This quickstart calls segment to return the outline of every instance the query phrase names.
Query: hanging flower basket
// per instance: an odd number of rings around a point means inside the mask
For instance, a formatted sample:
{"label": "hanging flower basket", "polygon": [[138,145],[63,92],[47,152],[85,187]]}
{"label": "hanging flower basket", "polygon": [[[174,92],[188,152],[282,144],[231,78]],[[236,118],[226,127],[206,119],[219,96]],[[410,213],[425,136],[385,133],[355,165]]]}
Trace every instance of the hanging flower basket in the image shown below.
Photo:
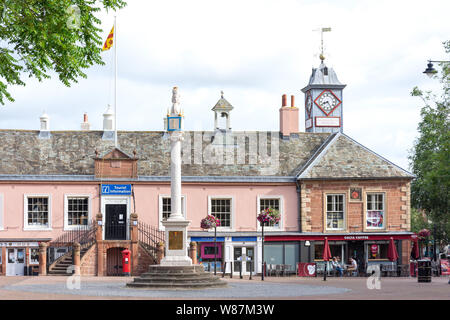
{"label": "hanging flower basket", "polygon": [[272,223],[275,224],[280,220],[280,215],[279,211],[270,207],[269,208],[262,210],[260,214],[258,214],[257,219],[261,224],[267,225]]}
{"label": "hanging flower basket", "polygon": [[204,229],[209,229],[220,226],[220,222],[219,219],[218,219],[212,215],[208,215],[208,216],[201,220],[201,228]]}
{"label": "hanging flower basket", "polygon": [[419,239],[423,240],[424,239],[428,238],[430,235],[431,234],[430,230],[426,229],[423,229],[419,231],[418,235]]}

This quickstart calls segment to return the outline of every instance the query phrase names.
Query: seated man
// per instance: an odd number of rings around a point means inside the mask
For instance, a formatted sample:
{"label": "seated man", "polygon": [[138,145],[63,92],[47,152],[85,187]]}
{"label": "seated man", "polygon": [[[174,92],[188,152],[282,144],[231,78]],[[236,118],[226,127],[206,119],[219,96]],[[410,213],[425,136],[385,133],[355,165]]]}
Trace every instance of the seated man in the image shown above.
{"label": "seated man", "polygon": [[347,273],[351,275],[353,273],[351,272],[356,272],[357,270],[357,263],[355,259],[351,258],[349,260],[350,264],[351,265],[347,266]]}
{"label": "seated man", "polygon": [[339,263],[336,257],[333,257],[332,261],[332,265],[333,269],[334,269],[339,272],[340,277],[344,276],[343,275],[343,269]]}

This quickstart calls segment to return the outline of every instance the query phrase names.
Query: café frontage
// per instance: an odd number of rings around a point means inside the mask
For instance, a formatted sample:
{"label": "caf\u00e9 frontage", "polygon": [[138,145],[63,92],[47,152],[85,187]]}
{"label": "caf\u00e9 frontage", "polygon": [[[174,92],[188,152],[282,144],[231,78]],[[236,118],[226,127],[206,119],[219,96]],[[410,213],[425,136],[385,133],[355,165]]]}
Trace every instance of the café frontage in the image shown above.
{"label": "caf\u00e9 frontage", "polygon": [[[410,254],[409,250],[411,241],[413,241],[414,233],[410,232],[398,232],[396,233],[380,233],[364,234],[360,233],[346,234],[303,234],[269,235],[265,237],[265,255],[267,263],[275,264],[290,265],[295,271],[296,262],[307,263],[316,263],[319,271],[324,264],[323,255],[325,237],[327,237],[332,257],[340,257],[340,263],[344,265],[348,264],[350,258],[354,258],[358,264],[358,272],[362,274],[366,273],[367,269],[370,265],[392,265],[395,267],[403,265],[409,265],[409,260]],[[391,237],[393,238],[399,257],[396,261],[390,261],[388,257],[388,248]]]}

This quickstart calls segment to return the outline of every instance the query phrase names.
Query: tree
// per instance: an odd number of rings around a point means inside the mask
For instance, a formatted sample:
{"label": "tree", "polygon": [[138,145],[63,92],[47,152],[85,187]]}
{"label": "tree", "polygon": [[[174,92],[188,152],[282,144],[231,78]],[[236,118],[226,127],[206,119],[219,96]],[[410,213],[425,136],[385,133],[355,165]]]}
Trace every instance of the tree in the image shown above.
{"label": "tree", "polygon": [[99,34],[102,30],[98,27],[101,21],[94,15],[102,9],[113,10],[122,8],[127,4],[122,0],[52,0],[48,1],[30,0],[0,0],[0,103],[4,104],[4,100],[15,101],[8,91],[8,85],[25,85],[24,76],[34,77],[40,81],[50,77],[49,73],[53,71],[57,74],[60,80],[67,86],[81,77],[87,78],[83,70],[95,64],[104,64],[100,56],[102,40]]}
{"label": "tree", "polygon": [[[450,231],[449,206],[450,174],[450,108],[449,104],[450,96],[450,63],[445,62],[440,64],[442,71],[442,75],[435,75],[443,85],[442,95],[438,97],[430,92],[423,92],[416,87],[412,91],[412,95],[422,98],[424,105],[421,110],[421,121],[418,126],[419,136],[415,142],[409,158],[411,163],[412,172],[418,177],[411,183],[411,194],[412,206],[418,210],[424,212],[432,226],[433,233],[439,238],[448,242]],[[444,45],[446,52],[450,54],[450,41],[445,41]]]}

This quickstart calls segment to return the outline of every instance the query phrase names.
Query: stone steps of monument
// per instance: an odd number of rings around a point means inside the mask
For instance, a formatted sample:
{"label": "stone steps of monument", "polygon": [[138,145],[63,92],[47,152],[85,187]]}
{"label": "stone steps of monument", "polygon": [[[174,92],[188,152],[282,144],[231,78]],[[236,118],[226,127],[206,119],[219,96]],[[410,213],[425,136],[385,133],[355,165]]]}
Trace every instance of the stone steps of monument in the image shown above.
{"label": "stone steps of monument", "polygon": [[199,275],[206,277],[216,277],[212,274],[214,273],[206,273],[208,272],[202,273],[164,273],[152,272],[149,272],[141,274],[141,277],[146,278],[157,276],[168,277],[166,278],[179,277],[192,277],[201,276]]}
{"label": "stone steps of monument", "polygon": [[177,283],[198,282],[206,282],[217,281],[218,279],[217,277],[213,277],[206,275],[191,276],[181,277],[170,277],[170,278],[160,275],[156,275],[158,276],[149,277],[145,277],[135,278],[134,280],[135,282],[144,283],[157,283],[161,282],[161,283],[165,282],[172,283],[176,282]]}
{"label": "stone steps of monument", "polygon": [[190,289],[201,288],[222,287],[227,286],[227,282],[215,281],[213,282],[192,282],[188,283],[166,282],[134,282],[126,284],[128,287],[139,288],[149,288],[172,289]]}

